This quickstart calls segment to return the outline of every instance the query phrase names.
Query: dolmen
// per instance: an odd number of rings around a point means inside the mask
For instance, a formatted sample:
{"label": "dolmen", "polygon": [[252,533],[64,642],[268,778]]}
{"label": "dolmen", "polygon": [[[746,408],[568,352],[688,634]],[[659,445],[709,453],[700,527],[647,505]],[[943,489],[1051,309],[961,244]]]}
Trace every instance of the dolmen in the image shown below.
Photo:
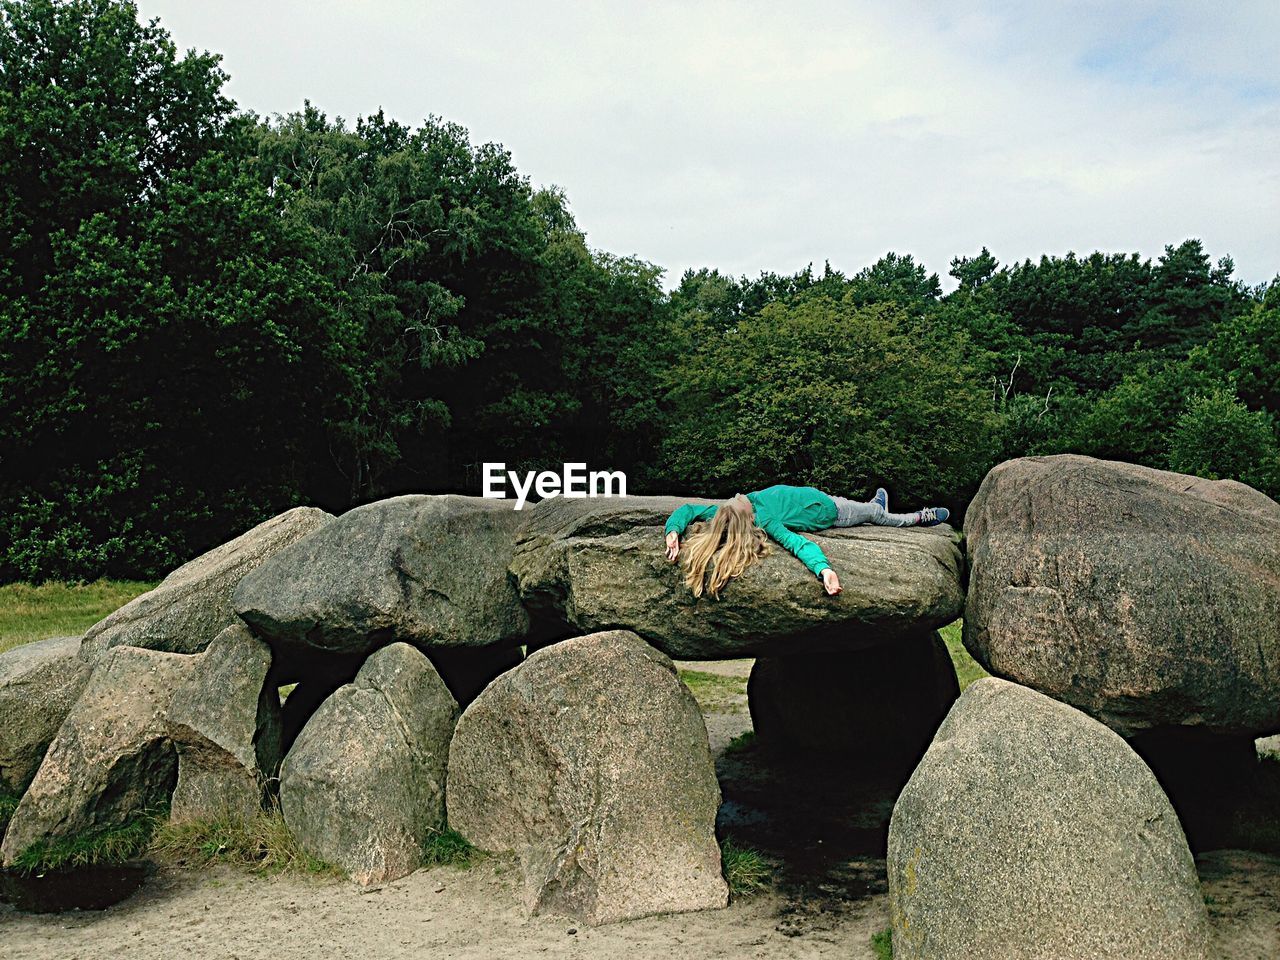
{"label": "dolmen", "polygon": [[[21,797],[0,843],[0,862],[167,807],[173,819],[247,818],[277,807],[300,846],[363,885],[387,883],[419,867],[440,831],[455,829],[482,849],[515,855],[524,908],[595,923],[722,906],[728,901],[714,826],[720,797],[703,720],[673,661],[755,657],[747,695],[760,747],[776,757],[823,757],[894,785],[888,861],[895,948],[903,956],[1203,956],[1206,924],[1189,850],[1214,843],[1212,813],[1257,764],[1252,738],[1280,732],[1280,505],[1246,486],[1071,455],[1010,460],[989,472],[967,513],[963,538],[950,528],[848,528],[811,534],[840,573],[844,592],[831,598],[800,562],[779,549],[730,584],[719,599],[693,597],[666,556],[661,529],[677,498],[551,499],[517,512],[508,501],[412,494],[367,504],[335,517],[307,507],[287,512],[194,560],[80,637],[56,638],[0,655],[0,790]],[[938,629],[964,614],[964,644],[992,676],[961,692]]]}
{"label": "dolmen", "polygon": [[9,865],[30,847],[119,827],[140,814],[166,808],[174,819],[247,819],[277,805],[299,845],[362,885],[385,883],[419,868],[432,838],[451,827],[483,849],[516,855],[526,909],[601,923],[660,913],[721,907],[729,900],[714,829],[720,797],[703,718],[671,659],[758,657],[754,688],[765,741],[786,751],[798,744],[851,748],[848,733],[830,738],[830,718],[798,707],[847,680],[898,699],[895,732],[874,760],[904,780],[959,690],[935,631],[963,610],[963,553],[951,528],[833,530],[813,535],[843,576],[845,592],[832,598],[796,559],[778,550],[727,588],[721,599],[694,599],[665,555],[662,528],[677,498],[551,499],[517,512],[509,502],[457,496],[407,495],[367,504],[336,517],[312,508],[293,509],[198,557],[79,637],[45,641],[0,657],[0,784],[22,796],[0,845],[0,860]]}

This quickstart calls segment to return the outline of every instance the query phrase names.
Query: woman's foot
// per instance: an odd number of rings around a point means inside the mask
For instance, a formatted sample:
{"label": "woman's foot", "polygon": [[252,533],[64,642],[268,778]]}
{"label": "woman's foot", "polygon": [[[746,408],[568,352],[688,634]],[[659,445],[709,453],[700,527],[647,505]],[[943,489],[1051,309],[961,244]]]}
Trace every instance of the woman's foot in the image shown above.
{"label": "woman's foot", "polygon": [[945,507],[931,507],[923,509],[917,513],[918,521],[918,525],[927,526],[932,526],[948,521],[951,512]]}
{"label": "woman's foot", "polygon": [[871,502],[878,504],[883,510],[888,511],[888,494],[886,488],[877,488]]}

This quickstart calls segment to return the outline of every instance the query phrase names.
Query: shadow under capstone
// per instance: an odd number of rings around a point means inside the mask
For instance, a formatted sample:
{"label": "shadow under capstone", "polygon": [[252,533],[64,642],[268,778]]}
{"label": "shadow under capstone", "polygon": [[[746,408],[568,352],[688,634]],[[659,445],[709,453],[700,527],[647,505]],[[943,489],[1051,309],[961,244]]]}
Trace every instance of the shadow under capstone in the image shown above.
{"label": "shadow under capstone", "polygon": [[93,865],[31,873],[15,870],[0,870],[0,901],[11,904],[20,911],[36,913],[57,913],[75,910],[102,910],[121,902],[134,894],[154,871],[156,865],[147,861],[132,861],[126,863]]}
{"label": "shadow under capstone", "polygon": [[723,798],[717,821],[717,834],[755,849],[777,864],[776,889],[792,903],[782,911],[811,914],[886,892],[885,859],[889,819],[902,782],[893,779],[868,780],[862,772],[837,762],[791,761],[757,743],[724,752],[716,762]]}

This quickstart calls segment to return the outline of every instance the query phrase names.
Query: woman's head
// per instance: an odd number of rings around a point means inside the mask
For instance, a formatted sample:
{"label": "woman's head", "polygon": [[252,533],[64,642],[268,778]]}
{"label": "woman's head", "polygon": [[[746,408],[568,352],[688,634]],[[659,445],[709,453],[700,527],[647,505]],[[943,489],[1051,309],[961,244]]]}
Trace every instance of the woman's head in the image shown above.
{"label": "woman's head", "polygon": [[686,584],[698,598],[706,592],[716,598],[729,581],[738,576],[770,551],[768,536],[755,524],[752,503],[744,496],[739,494],[721,505],[710,521],[691,524],[683,552]]}

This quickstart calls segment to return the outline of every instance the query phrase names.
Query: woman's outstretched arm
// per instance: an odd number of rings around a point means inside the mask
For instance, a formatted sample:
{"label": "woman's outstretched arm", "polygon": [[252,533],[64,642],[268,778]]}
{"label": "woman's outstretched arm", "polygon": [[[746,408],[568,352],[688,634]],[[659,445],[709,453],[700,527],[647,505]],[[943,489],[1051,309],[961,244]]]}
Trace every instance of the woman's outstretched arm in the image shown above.
{"label": "woman's outstretched arm", "polygon": [[667,559],[673,563],[677,560],[680,549],[680,538],[691,522],[711,519],[718,509],[717,505],[702,506],[693,504],[685,504],[675,510],[669,517],[664,529]]}
{"label": "woman's outstretched arm", "polygon": [[777,519],[770,517],[761,526],[768,535],[801,560],[815,576],[820,576],[823,569],[831,567],[820,547],[810,540],[792,531]]}
{"label": "woman's outstretched arm", "polygon": [[717,511],[718,505],[708,505],[684,504],[672,512],[666,523],[664,530],[665,535],[674,533],[678,536],[682,536],[689,525],[696,521],[710,520]]}

